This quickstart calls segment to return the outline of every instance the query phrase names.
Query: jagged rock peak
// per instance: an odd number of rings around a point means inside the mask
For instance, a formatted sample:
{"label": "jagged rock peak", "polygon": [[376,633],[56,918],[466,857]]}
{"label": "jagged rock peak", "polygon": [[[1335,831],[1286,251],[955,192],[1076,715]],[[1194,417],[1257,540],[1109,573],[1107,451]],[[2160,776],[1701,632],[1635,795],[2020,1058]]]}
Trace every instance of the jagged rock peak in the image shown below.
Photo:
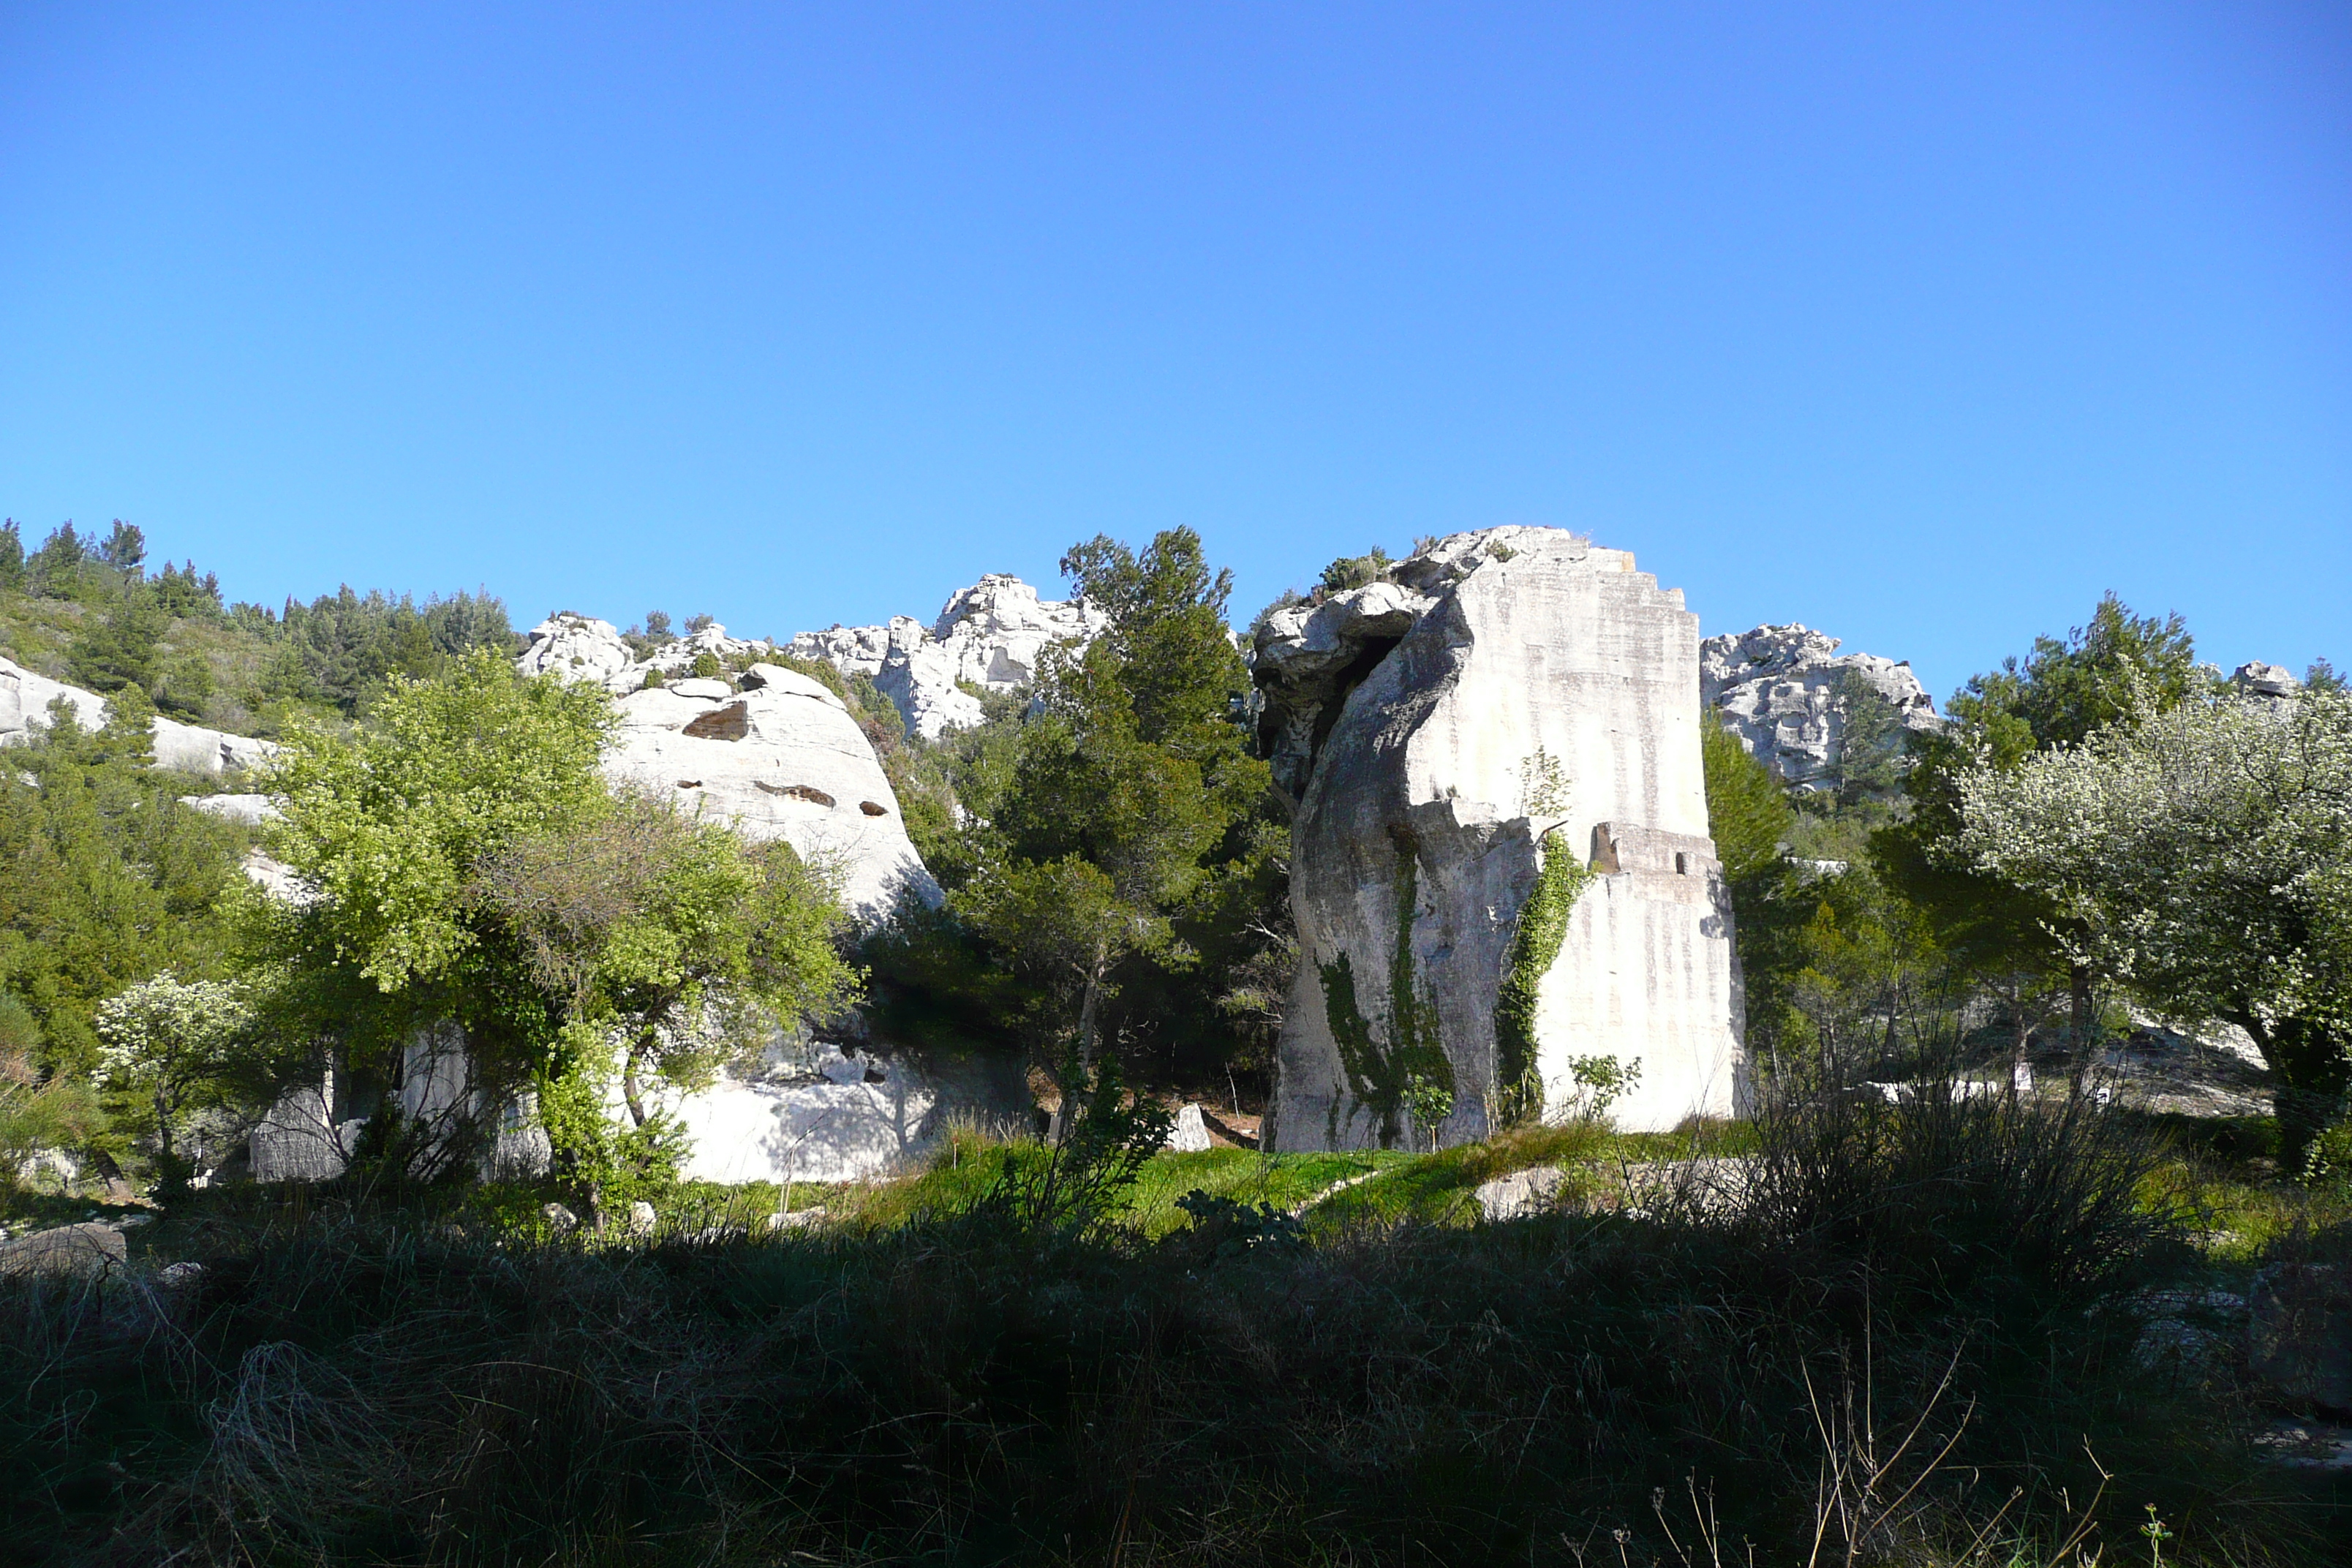
{"label": "jagged rock peak", "polygon": [[897,707],[909,730],[926,739],[981,721],[982,708],[971,688],[988,692],[1013,691],[1033,683],[1045,647],[1057,641],[1089,641],[1107,623],[1100,613],[1080,601],[1045,601],[1034,588],[1010,574],[990,574],[951,595],[929,627],[909,616],[897,616],[884,626],[839,626],[796,635],[786,649],[796,658],[828,661],[847,675],[868,677]]}
{"label": "jagged rock peak", "polygon": [[1840,640],[1801,625],[1761,626],[1743,633],[1706,638],[1700,645],[1701,696],[1748,749],[1790,784],[1805,791],[1836,790],[1843,782],[1843,748],[1857,679],[1892,706],[1899,722],[1906,731],[1931,731],[1943,723],[1908,663],[1864,653],[1839,654]]}

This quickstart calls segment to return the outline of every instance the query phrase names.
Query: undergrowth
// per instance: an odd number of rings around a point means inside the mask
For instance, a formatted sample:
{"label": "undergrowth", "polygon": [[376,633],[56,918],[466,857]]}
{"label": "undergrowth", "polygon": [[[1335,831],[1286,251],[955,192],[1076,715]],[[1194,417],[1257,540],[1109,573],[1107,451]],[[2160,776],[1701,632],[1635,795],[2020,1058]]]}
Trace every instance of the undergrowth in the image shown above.
{"label": "undergrowth", "polygon": [[[257,1195],[155,1226],[157,1255],[199,1253],[199,1281],[173,1289],[140,1267],[105,1285],[0,1282],[0,1444],[10,1550],[35,1563],[1353,1563],[2145,1562],[2147,1506],[2159,1510],[2168,1563],[2340,1562],[2316,1482],[2257,1466],[2246,1436],[2259,1415],[2229,1381],[2140,1355],[2145,1291],[2198,1261],[2183,1215],[2137,1201],[2161,1153],[2131,1121],[1984,1102],[1891,1108],[1846,1100],[1763,1118],[1736,1203],[1658,1199],[1642,1212],[1566,1211],[1511,1224],[1433,1223],[1488,1173],[1622,1154],[1589,1129],[1408,1160],[1319,1155],[1312,1167],[1225,1151],[1151,1161],[1124,1226],[1027,1223],[989,1194],[1030,1149],[969,1140],[911,1183],[795,1194],[828,1207],[824,1226],[772,1231],[757,1221],[777,1194],[713,1191],[678,1207],[649,1242],[529,1235],[524,1194],[468,1204],[315,1194],[271,1208]],[[1279,1209],[1341,1170],[1371,1177],[1311,1210],[1307,1229],[1236,1220],[1245,1204]]]}

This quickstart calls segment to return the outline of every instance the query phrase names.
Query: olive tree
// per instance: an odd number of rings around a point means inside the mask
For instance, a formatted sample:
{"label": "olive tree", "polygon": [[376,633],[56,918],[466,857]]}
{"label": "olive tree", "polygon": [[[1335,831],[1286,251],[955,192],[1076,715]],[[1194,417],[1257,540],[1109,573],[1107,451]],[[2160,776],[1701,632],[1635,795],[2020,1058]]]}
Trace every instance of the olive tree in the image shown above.
{"label": "olive tree", "polygon": [[2053,931],[2078,961],[2100,967],[2155,1007],[2174,1016],[2224,1018],[2246,1029],[2281,1080],[2280,1121],[2291,1156],[2338,1107],[2352,1073],[2352,696],[2315,689],[2285,702],[2212,695],[2093,731],[2081,745],[2041,752],[2003,768],[1988,759],[1958,777],[1963,820],[1956,847],[1972,867],[2042,895],[2053,910]]}

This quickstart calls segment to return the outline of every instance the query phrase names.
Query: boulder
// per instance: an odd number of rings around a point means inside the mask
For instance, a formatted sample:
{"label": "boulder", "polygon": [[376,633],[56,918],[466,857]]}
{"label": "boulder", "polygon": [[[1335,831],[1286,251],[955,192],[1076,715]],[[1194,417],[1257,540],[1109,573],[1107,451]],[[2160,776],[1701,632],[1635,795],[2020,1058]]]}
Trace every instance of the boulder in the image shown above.
{"label": "boulder", "polygon": [[[23,741],[48,724],[50,703],[63,698],[84,728],[97,729],[106,722],[106,700],[100,695],[45,678],[5,658],[0,658],[0,746]],[[184,723],[159,715],[152,721],[153,753],[158,766],[215,775],[257,766],[277,749],[271,742]]]}
{"label": "boulder", "polygon": [[762,685],[737,694],[719,682],[689,680],[630,692],[616,700],[622,721],[605,764],[611,775],[675,801],[688,816],[728,822],[754,841],[783,837],[809,862],[838,877],[845,905],[866,922],[885,917],[903,895],[937,906],[941,892],[909,841],[894,792],[866,735],[837,697],[812,679],[770,665]]}
{"label": "boulder", "polygon": [[2352,1413],[2352,1267],[2291,1263],[2268,1267],[2256,1273],[2247,1301],[2249,1319],[2249,1370],[2270,1384],[2290,1403]]}
{"label": "boulder", "polygon": [[1908,664],[1867,654],[1838,654],[1841,641],[1799,625],[1765,626],[1743,633],[1706,638],[1700,646],[1701,698],[1746,747],[1785,782],[1803,791],[1834,791],[1841,786],[1845,737],[1859,686],[1884,697],[1905,731],[1933,731],[1943,723]]}
{"label": "boulder", "polygon": [[979,722],[983,710],[971,689],[1004,693],[1032,685],[1045,649],[1059,640],[1082,644],[1103,629],[1104,616],[1082,602],[1042,601],[1034,588],[1009,574],[991,574],[951,595],[930,626],[901,616],[882,626],[831,628],[795,636],[788,648],[796,657],[830,662],[848,675],[869,677],[899,710],[909,731],[927,739]]}
{"label": "boulder", "polygon": [[1475,1191],[1484,1219],[1498,1222],[1530,1217],[1549,1212],[1557,1206],[1568,1176],[1559,1166],[1537,1166],[1483,1182]]}
{"label": "boulder", "polygon": [[1196,1103],[1188,1103],[1180,1110],[1166,1142],[1166,1147],[1173,1152],[1204,1152],[1214,1146],[1204,1121],[1202,1107]]}
{"label": "boulder", "polygon": [[0,1244],[0,1278],[26,1277],[77,1279],[94,1277],[123,1264],[127,1258],[127,1245],[121,1230],[112,1224],[90,1222],[45,1229]]}
{"label": "boulder", "polygon": [[[1262,735],[1280,784],[1297,802],[1291,891],[1302,956],[1279,1045],[1279,1083],[1269,1149],[1359,1148],[1396,1143],[1406,1132],[1414,1077],[1451,1089],[1452,1110],[1439,1128],[1412,1128],[1414,1140],[1466,1141],[1490,1132],[1490,1107],[1515,1117],[1566,1104],[1577,1058],[1611,1056],[1640,1076],[1614,1108],[1625,1126],[1654,1130],[1731,1110],[1743,1052],[1729,898],[1708,836],[1701,764],[1697,619],[1622,553],[1558,530],[1515,527],[1454,535],[1393,566],[1384,581],[1268,616],[1254,638]],[[1540,886],[1536,920],[1520,928]]]}
{"label": "boulder", "polygon": [[2288,668],[2257,660],[2240,665],[2231,675],[2231,683],[2237,691],[2247,696],[2268,699],[2292,698],[2302,689],[2303,683]]}

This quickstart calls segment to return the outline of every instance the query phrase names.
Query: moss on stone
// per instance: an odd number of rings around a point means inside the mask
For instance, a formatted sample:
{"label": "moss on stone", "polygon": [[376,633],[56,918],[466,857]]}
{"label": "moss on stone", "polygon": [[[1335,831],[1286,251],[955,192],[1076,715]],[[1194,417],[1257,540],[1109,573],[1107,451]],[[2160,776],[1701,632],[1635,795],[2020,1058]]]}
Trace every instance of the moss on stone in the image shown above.
{"label": "moss on stone", "polygon": [[[1555,848],[1544,853],[1534,888],[1520,912],[1496,1002],[1495,1017],[1497,1100],[1502,1126],[1522,1125],[1540,1119],[1544,1107],[1544,1089],[1538,1067],[1536,1031],[1540,984],[1561,951],[1572,907],[1595,875],[1572,855]],[[1549,834],[1538,847],[1551,841]]]}

